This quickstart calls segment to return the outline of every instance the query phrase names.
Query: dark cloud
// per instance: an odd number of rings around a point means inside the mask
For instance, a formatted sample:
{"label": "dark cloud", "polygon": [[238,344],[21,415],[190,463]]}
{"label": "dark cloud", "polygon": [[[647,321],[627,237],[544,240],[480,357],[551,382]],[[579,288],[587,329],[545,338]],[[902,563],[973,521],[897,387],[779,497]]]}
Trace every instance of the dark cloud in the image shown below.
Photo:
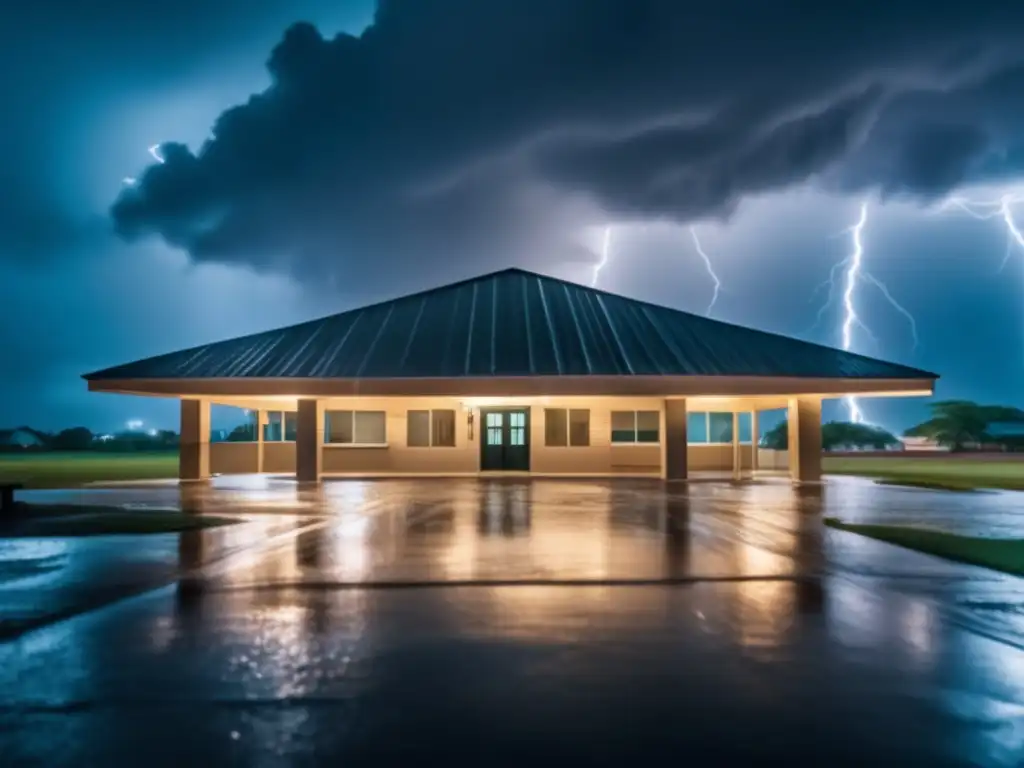
{"label": "dark cloud", "polygon": [[[989,99],[1008,101],[1003,75],[1023,61],[1024,4],[933,4],[923,13],[910,3],[686,2],[679,0],[436,0],[391,0],[380,3],[375,24],[359,37],[341,35],[328,41],[308,23],[291,27],[269,58],[272,87],[220,116],[209,141],[194,153],[179,145],[165,145],[166,164],[153,167],[117,200],[112,211],[119,231],[129,237],[155,233],[201,260],[238,262],[310,276],[382,281],[437,271],[474,271],[515,261],[536,267],[567,258],[580,227],[615,218],[694,218],[728,213],[743,197],[817,179],[850,189],[935,195],[971,178],[1022,117],[1019,104],[986,112]],[[975,111],[944,115],[943,105],[975,104]]]}

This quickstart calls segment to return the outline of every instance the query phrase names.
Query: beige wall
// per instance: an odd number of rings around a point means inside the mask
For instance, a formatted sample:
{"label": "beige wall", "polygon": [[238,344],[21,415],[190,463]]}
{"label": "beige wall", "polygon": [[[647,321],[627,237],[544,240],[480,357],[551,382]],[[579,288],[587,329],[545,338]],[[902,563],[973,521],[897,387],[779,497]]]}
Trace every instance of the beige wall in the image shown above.
{"label": "beige wall", "polygon": [[242,474],[258,472],[258,444],[254,442],[217,442],[210,444],[210,471],[214,474]]}
{"label": "beige wall", "polygon": [[758,454],[758,463],[759,469],[766,470],[789,470],[789,458],[788,451],[784,450],[759,449]]}
{"label": "beige wall", "polygon": [[[386,412],[386,447],[322,445],[322,473],[329,475],[357,475],[420,474],[473,475],[479,471],[481,418],[479,409],[491,403],[483,399],[471,401],[474,419],[472,439],[462,399],[425,397],[421,398],[361,398],[335,398],[324,401],[324,410],[369,410]],[[663,410],[663,398],[633,397],[554,397],[494,401],[494,405],[522,405],[530,409],[531,472],[544,475],[617,475],[660,476],[662,456],[662,444],[624,445],[611,443],[611,412],[619,410]],[[407,442],[407,410],[450,409],[456,411],[456,445],[452,447],[408,447]],[[590,410],[590,446],[549,447],[545,445],[545,408],[585,408]],[[216,443],[211,446],[212,472],[225,474],[256,471],[257,443]],[[732,446],[728,444],[690,444],[686,450],[691,471],[732,470]],[[265,442],[263,471],[270,473],[294,473],[296,469],[295,442]],[[741,448],[742,467],[751,467],[751,447],[744,444]],[[707,410],[707,404],[696,402],[694,410]],[[662,442],[664,438],[664,422],[662,418]]]}

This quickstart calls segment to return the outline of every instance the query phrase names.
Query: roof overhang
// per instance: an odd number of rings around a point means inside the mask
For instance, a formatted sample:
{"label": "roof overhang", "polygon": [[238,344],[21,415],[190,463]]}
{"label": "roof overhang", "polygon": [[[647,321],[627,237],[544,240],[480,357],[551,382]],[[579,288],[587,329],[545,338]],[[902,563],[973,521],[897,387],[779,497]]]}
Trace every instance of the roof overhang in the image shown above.
{"label": "roof overhang", "polygon": [[540,376],[524,377],[396,378],[391,379],[281,378],[139,379],[117,379],[89,380],[89,391],[165,397],[230,398],[287,397],[292,398],[372,396],[448,396],[461,397],[484,396],[663,396],[778,397],[799,395],[832,398],[850,395],[862,397],[929,396],[933,394],[935,379],[920,378],[908,379],[694,376]]}

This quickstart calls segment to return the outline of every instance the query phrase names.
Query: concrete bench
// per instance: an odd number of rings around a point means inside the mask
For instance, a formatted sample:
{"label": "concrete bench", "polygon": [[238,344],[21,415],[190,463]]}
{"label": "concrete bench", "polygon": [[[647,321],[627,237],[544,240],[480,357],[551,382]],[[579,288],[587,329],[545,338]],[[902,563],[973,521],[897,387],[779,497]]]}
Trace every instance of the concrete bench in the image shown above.
{"label": "concrete bench", "polygon": [[23,488],[22,484],[18,483],[0,483],[0,514],[7,513],[13,510],[14,504],[14,492]]}

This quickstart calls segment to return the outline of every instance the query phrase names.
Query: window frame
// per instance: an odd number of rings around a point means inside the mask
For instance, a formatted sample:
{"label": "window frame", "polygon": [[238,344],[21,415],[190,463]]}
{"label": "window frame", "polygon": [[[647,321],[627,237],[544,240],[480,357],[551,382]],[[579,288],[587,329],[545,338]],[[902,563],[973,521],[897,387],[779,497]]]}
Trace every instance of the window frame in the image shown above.
{"label": "window frame", "polygon": [[[584,448],[591,447],[591,427],[592,421],[590,408],[552,407],[544,407],[544,448]],[[564,428],[563,433],[564,443],[550,443],[548,429],[548,413],[554,411],[562,413],[564,417]],[[587,428],[586,432],[587,438],[585,443],[573,443],[572,438],[572,416],[574,412],[587,414],[586,420]]]}
{"label": "window frame", "polygon": [[[732,427],[732,419],[734,412],[728,411],[693,411],[688,412],[688,416],[704,415],[704,432],[706,439],[702,441],[694,441],[690,439],[691,435],[689,428],[687,434],[687,444],[702,446],[731,446],[733,441],[711,441],[712,432],[711,427],[711,414],[724,414],[730,416],[730,431]],[[751,433],[749,440],[742,440],[742,434],[744,427],[744,413],[750,422],[746,425],[752,434],[753,422],[749,411],[736,411],[739,417],[738,422],[740,437],[738,441],[740,445],[752,445],[756,443]]]}
{"label": "window frame", "polygon": [[[454,448],[458,447],[458,436],[457,431],[458,417],[456,408],[439,408],[435,409],[419,408],[419,409],[406,409],[406,447],[411,449]],[[426,445],[418,444],[413,446],[409,441],[409,416],[413,413],[427,413],[427,418],[428,440]],[[441,444],[436,442],[435,413],[443,413],[452,413],[452,444]]]}
{"label": "window frame", "polygon": [[[363,409],[339,409],[325,411],[324,416],[325,421],[322,445],[329,447],[376,448],[388,447],[387,411],[377,409],[371,410]],[[379,414],[383,416],[383,440],[379,442],[360,442],[356,440],[356,413],[373,414]],[[336,442],[330,440],[330,431],[329,427],[331,414],[349,413],[352,438],[352,442]]]}
{"label": "window frame", "polygon": [[[657,446],[661,444],[663,437],[663,429],[661,411],[648,409],[636,409],[634,410],[611,410],[609,420],[609,438],[611,446]],[[633,413],[633,441],[615,440],[614,418],[615,413]],[[639,422],[641,413],[655,414],[658,420],[657,439],[653,441],[639,441]]]}

